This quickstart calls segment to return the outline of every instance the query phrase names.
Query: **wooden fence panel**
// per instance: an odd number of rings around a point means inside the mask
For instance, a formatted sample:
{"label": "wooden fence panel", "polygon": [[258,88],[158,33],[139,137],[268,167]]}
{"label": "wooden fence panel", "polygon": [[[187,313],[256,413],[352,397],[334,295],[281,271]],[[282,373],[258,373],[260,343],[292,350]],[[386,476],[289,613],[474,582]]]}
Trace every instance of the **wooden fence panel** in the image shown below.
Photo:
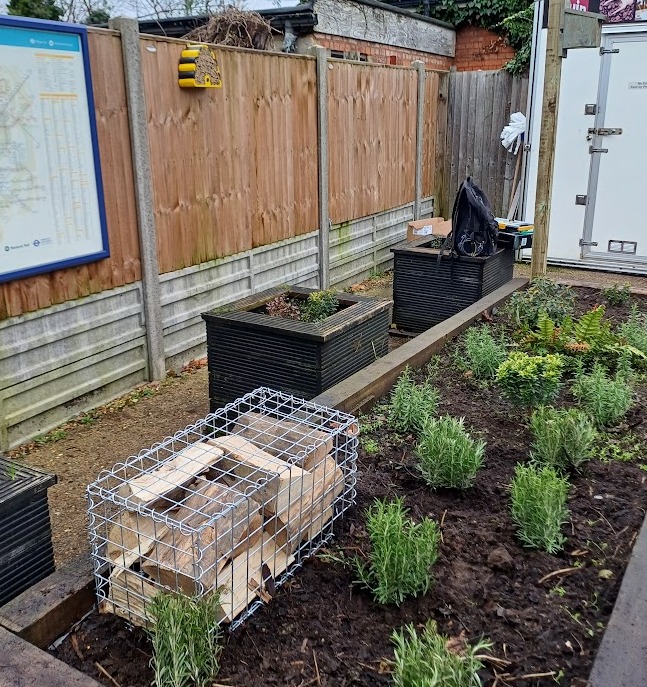
{"label": "wooden fence panel", "polygon": [[447,176],[447,194],[444,200],[445,207],[451,208],[460,183],[469,175],[480,186],[490,200],[495,214],[505,216],[509,208],[517,164],[521,161],[521,153],[516,156],[509,153],[501,146],[500,133],[509,121],[511,114],[518,111],[526,113],[528,80],[502,71],[478,71],[474,72],[451,72],[449,79],[449,106],[447,140],[448,153],[450,160],[446,162]]}
{"label": "wooden fence panel", "polygon": [[333,223],[339,223],[366,216],[411,202],[415,195],[415,164],[417,79],[415,70],[383,66],[369,65],[330,60],[329,80],[330,217]]}
{"label": "wooden fence panel", "polygon": [[142,57],[149,122],[149,135],[160,270],[164,273],[309,232],[317,228],[317,130],[315,61],[311,58],[299,58],[237,50],[217,49],[223,80],[223,89],[180,89],[175,78],[182,41],[142,38]]}
{"label": "wooden fence panel", "polygon": [[101,261],[0,284],[0,320],[140,280],[139,248],[128,118],[120,37],[110,31],[90,30],[89,35],[89,52],[92,75],[96,117],[110,249],[110,258]]}

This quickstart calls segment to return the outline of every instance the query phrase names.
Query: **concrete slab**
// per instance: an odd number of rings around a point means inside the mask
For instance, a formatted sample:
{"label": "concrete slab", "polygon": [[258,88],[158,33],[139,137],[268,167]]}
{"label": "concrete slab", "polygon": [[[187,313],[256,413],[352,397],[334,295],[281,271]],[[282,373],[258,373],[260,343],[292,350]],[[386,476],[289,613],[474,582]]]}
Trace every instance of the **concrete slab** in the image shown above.
{"label": "concrete slab", "polygon": [[74,669],[26,641],[0,627],[0,686],[5,687],[100,687],[98,682]]}
{"label": "concrete slab", "polygon": [[590,687],[645,687],[647,683],[647,519],[643,525],[630,557],[616,602],[596,657],[590,677]]}

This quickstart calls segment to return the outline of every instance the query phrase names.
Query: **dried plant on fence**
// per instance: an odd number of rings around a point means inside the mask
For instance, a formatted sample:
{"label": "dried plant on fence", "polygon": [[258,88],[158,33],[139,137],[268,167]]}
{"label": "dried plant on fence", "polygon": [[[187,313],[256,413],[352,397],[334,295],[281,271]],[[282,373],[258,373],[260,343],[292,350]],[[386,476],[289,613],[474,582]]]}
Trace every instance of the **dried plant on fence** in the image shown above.
{"label": "dried plant on fence", "polygon": [[614,377],[610,377],[602,365],[596,362],[590,374],[579,374],[573,386],[573,393],[580,403],[593,419],[598,426],[607,426],[615,424],[626,415],[633,402],[633,391],[625,372],[619,371]]}
{"label": "dried plant on fence", "polygon": [[219,671],[220,631],[216,618],[220,605],[220,599],[217,593],[199,599],[162,592],[155,595],[150,602],[150,612],[156,623],[151,631],[153,650],[152,663],[155,687],[207,687]]}
{"label": "dried plant on fence", "polygon": [[366,514],[366,527],[372,544],[368,564],[356,559],[357,570],[360,582],[371,591],[376,601],[383,604],[394,603],[399,605],[408,597],[426,593],[432,584],[431,568],[438,557],[438,547],[440,536],[438,525],[430,519],[426,518],[419,523],[415,523],[407,517],[407,511],[404,507],[402,498],[389,502],[377,500]]}
{"label": "dried plant on fence", "polygon": [[258,13],[251,11],[244,11],[231,6],[222,11],[214,14],[206,24],[192,30],[183,38],[193,41],[233,47],[261,50],[271,50],[273,46],[273,35],[274,31],[268,22]]}
{"label": "dried plant on fence", "polygon": [[422,432],[425,424],[436,412],[439,400],[439,393],[428,380],[418,385],[413,378],[411,370],[407,367],[399,377],[393,390],[389,407],[389,422],[394,429],[400,432],[413,432],[418,434]]}
{"label": "dried plant on fence", "polygon": [[540,467],[535,465],[526,466],[518,464],[515,470],[515,476],[511,485],[511,508],[512,518],[516,525],[518,536],[525,546],[541,549],[553,554],[562,549],[565,539],[561,532],[561,527],[568,519],[569,512],[566,507],[566,502],[569,486],[567,479],[560,476],[553,466]]}
{"label": "dried plant on fence", "polygon": [[478,674],[483,667],[479,654],[492,648],[492,643],[484,639],[473,645],[467,644],[462,637],[450,638],[439,634],[435,622],[430,620],[419,635],[413,625],[405,626],[402,630],[393,632],[392,639],[395,646],[395,659],[393,663],[393,687],[480,687],[482,683]]}
{"label": "dried plant on fence", "polygon": [[533,413],[530,424],[534,439],[531,454],[534,461],[541,465],[551,465],[560,471],[564,471],[570,468],[578,469],[591,458],[597,436],[597,431],[587,415],[580,410],[573,408],[559,410],[551,407],[542,406]]}
{"label": "dried plant on fence", "polygon": [[484,441],[474,441],[464,429],[464,420],[450,417],[436,419],[430,419],[425,426],[416,451],[418,458],[418,467],[424,480],[433,488],[450,488],[465,489],[471,487],[482,464],[486,445]]}

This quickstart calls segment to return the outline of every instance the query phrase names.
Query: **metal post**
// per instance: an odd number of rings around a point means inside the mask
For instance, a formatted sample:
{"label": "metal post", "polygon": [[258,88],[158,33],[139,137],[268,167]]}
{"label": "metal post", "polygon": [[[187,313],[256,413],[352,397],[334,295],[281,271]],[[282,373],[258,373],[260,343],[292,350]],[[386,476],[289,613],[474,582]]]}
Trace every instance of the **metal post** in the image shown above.
{"label": "metal post", "polygon": [[120,32],[121,36],[133,164],[142,274],[142,286],[148,357],[148,375],[150,380],[161,380],[166,374],[162,321],[160,288],[154,208],[146,107],[141,60],[141,50],[138,21],[130,18],[119,17],[109,21],[110,28]]}
{"label": "metal post", "polygon": [[414,220],[420,219],[421,212],[422,194],[423,157],[424,117],[425,79],[425,64],[421,61],[414,61],[412,64],[415,68],[417,72],[417,109],[416,132],[415,184],[414,216]]}
{"label": "metal post", "polygon": [[541,129],[538,168],[531,270],[531,277],[545,276],[547,267],[547,249],[548,243],[556,135],[562,62],[560,39],[564,10],[564,0],[549,0],[548,32],[547,41],[545,74],[543,96]]}
{"label": "metal post", "polygon": [[318,118],[318,184],[319,206],[318,218],[319,228],[319,289],[327,289],[330,285],[329,252],[330,218],[329,211],[329,173],[328,150],[328,60],[326,48],[317,46],[313,49],[316,57],[316,71]]}

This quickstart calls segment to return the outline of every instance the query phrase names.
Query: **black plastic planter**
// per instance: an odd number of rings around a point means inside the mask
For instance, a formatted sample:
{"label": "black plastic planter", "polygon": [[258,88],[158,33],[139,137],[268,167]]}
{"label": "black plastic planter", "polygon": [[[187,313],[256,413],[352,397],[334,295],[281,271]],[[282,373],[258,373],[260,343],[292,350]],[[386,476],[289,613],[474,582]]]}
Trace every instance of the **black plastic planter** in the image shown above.
{"label": "black plastic planter", "polygon": [[0,455],[0,607],[37,582],[43,579],[54,571],[54,561],[47,489],[56,483],[56,476],[48,474],[27,466],[17,464]]}
{"label": "black plastic planter", "polygon": [[430,248],[431,240],[422,238],[416,241],[398,245],[392,249],[394,256],[394,324],[403,332],[420,333],[454,315],[505,284],[513,277],[514,255],[513,250],[498,250],[494,255],[486,257],[455,257],[445,254],[438,260],[439,250]]}
{"label": "black plastic planter", "polygon": [[271,289],[238,301],[223,309],[203,314],[207,330],[210,403],[212,411],[261,386],[310,399],[388,353],[388,331],[390,326],[392,301],[337,293],[341,308],[337,312],[318,323],[310,323],[269,316],[260,311],[271,300],[284,292],[292,298],[306,298],[314,289],[284,287]]}

